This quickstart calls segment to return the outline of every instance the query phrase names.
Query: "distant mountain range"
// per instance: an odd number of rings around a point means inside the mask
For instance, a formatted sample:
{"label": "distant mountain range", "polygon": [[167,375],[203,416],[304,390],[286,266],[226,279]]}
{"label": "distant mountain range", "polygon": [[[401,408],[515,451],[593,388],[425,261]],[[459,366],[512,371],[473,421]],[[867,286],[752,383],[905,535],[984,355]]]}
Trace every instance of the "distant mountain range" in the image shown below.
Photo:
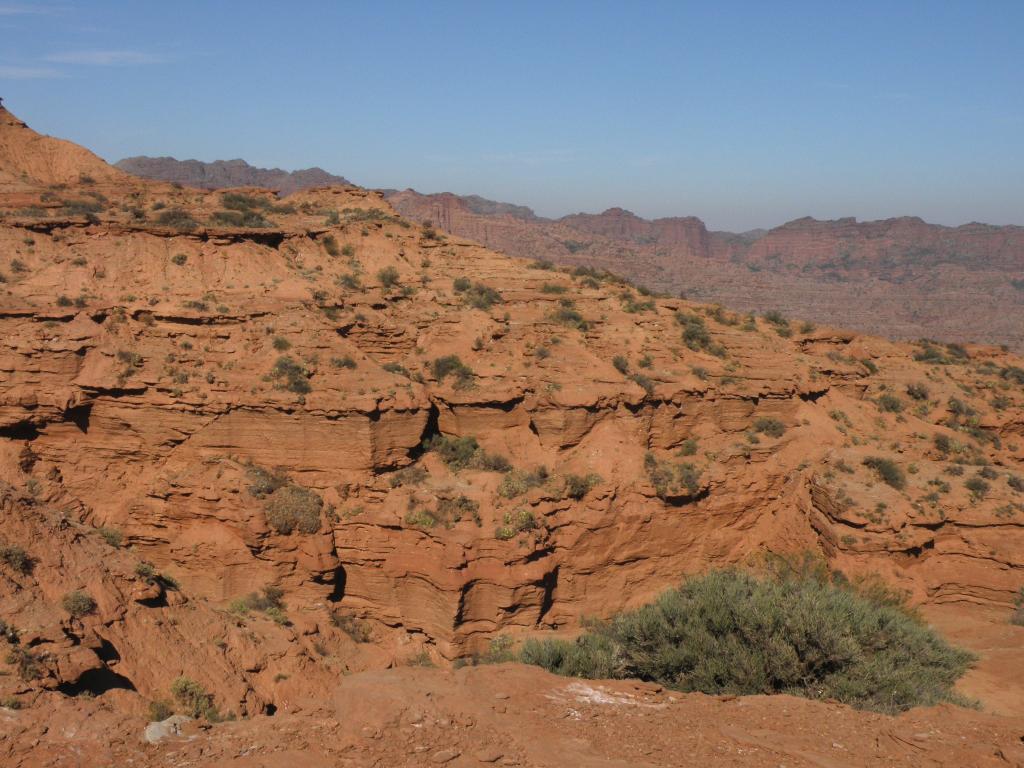
{"label": "distant mountain range", "polygon": [[116,167],[130,174],[144,178],[174,182],[205,189],[251,186],[273,189],[285,194],[307,188],[330,185],[352,185],[345,178],[331,174],[318,167],[294,171],[285,171],[281,169],[267,169],[255,167],[240,159],[224,161],[205,162],[194,160],[180,160],[170,157],[157,157],[138,156],[123,159],[115,163]]}
{"label": "distant mountain range", "polygon": [[[608,269],[657,291],[676,293],[746,311],[760,312],[772,309],[817,321],[899,338],[935,337],[963,341],[978,340],[1024,348],[1024,227],[972,223],[957,227],[936,226],[913,216],[861,223],[852,218],[822,221],[804,217],[772,229],[733,233],[708,230],[697,217],[672,217],[647,220],[619,207],[596,214],[579,213],[556,219],[542,218],[525,206],[448,193],[422,194],[413,190],[379,190],[399,213],[512,255]],[[130,158],[115,165],[132,174],[200,187],[264,186],[286,193],[304,187],[350,183],[318,168],[292,172],[254,168],[241,160],[207,163],[160,158]]]}

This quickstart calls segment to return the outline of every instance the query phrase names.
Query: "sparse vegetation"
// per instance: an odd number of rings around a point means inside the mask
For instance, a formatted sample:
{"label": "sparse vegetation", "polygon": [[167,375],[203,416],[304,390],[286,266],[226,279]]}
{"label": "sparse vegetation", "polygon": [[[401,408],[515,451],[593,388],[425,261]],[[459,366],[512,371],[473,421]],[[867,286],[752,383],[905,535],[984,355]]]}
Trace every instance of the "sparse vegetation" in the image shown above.
{"label": "sparse vegetation", "polygon": [[550,479],[547,467],[541,466],[530,471],[518,470],[510,470],[502,480],[497,489],[499,495],[507,499],[515,498],[525,493],[532,488],[544,485]]}
{"label": "sparse vegetation", "polygon": [[762,434],[775,438],[779,438],[785,433],[786,429],[785,424],[778,419],[771,417],[758,417],[753,423],[752,427],[753,431]]}
{"label": "sparse vegetation", "polygon": [[15,545],[4,545],[0,547],[0,561],[17,573],[26,574],[30,572],[32,567],[32,560],[26,550],[19,546]]}
{"label": "sparse vegetation", "polygon": [[186,211],[180,208],[164,209],[156,216],[156,224],[171,228],[181,232],[193,232],[198,226],[198,222]]}
{"label": "sparse vegetation", "polygon": [[498,526],[495,532],[495,537],[500,540],[508,540],[523,532],[536,529],[538,526],[535,516],[532,512],[526,509],[519,509],[512,512],[506,512],[503,517],[502,525]]}
{"label": "sparse vegetation", "polygon": [[659,459],[652,453],[648,452],[645,456],[644,465],[649,479],[658,497],[662,499],[679,496],[695,496],[700,489],[700,478],[702,471],[692,463],[686,462],[677,463]]}
{"label": "sparse vegetation", "polygon": [[171,695],[185,714],[193,718],[202,718],[212,722],[220,721],[220,715],[213,701],[213,696],[206,691],[199,683],[185,676],[180,676],[173,681],[171,687]]}
{"label": "sparse vegetation", "polygon": [[506,472],[511,471],[511,466],[506,458],[495,454],[489,454],[480,447],[476,439],[472,436],[454,437],[439,435],[425,443],[425,448],[438,454],[442,461],[454,471],[471,468],[489,471]]}
{"label": "sparse vegetation", "polygon": [[498,291],[479,282],[472,283],[466,278],[456,278],[453,282],[453,289],[461,295],[466,304],[475,308],[483,310],[488,310],[494,305],[502,302],[502,296]]}

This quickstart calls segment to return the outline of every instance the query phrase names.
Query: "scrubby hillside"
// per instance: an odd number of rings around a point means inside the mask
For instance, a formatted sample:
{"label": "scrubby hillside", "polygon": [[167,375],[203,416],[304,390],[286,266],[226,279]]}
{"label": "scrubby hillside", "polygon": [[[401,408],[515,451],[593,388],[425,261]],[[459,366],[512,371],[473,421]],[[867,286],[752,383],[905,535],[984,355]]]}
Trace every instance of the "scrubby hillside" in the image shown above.
{"label": "scrubby hillside", "polygon": [[[88,171],[78,183],[41,183],[11,172],[28,162],[19,149],[0,155],[0,547],[0,615],[7,628],[8,675],[0,677],[0,697],[36,713],[4,715],[25,740],[54,712],[103,711],[145,722],[146,711],[245,716],[322,711],[343,674],[360,670],[471,659],[500,634],[518,638],[579,629],[581,618],[637,607],[691,573],[777,553],[812,551],[850,578],[874,572],[921,604],[972,603],[1009,618],[1024,564],[1024,361],[995,347],[899,344],[773,315],[759,317],[645,293],[608,274],[510,258],[400,218],[378,194],[344,187],[300,192],[283,199],[257,189],[207,192]],[[28,131],[6,116],[0,131]]]}

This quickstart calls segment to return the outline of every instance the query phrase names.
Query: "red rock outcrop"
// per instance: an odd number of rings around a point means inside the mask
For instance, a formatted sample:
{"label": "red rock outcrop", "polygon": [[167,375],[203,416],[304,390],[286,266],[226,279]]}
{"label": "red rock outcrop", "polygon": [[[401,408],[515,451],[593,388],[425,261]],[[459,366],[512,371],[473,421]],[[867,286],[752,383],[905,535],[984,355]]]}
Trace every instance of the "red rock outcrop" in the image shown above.
{"label": "red rock outcrop", "polygon": [[[473,655],[497,635],[572,629],[587,615],[604,615],[645,601],[687,574],[776,552],[814,551],[851,576],[876,572],[924,604],[971,603],[1008,615],[1024,569],[1024,360],[992,347],[911,346],[776,318],[748,318],[680,299],[647,298],[618,281],[533,265],[407,222],[376,193],[339,188],[300,192],[281,200],[259,189],[222,194],[97,173],[72,188],[40,183],[11,172],[27,160],[0,152],[0,275],[0,544],[16,554],[0,565],[0,615],[16,636],[0,692],[43,712],[66,712],[65,697],[89,693],[115,711],[138,713],[184,673],[235,715],[316,710],[339,673],[399,664],[425,655],[440,663]],[[281,591],[277,605],[246,608],[246,596],[268,587]],[[890,460],[902,482],[881,482],[877,458]],[[28,131],[8,117],[0,130]]]}

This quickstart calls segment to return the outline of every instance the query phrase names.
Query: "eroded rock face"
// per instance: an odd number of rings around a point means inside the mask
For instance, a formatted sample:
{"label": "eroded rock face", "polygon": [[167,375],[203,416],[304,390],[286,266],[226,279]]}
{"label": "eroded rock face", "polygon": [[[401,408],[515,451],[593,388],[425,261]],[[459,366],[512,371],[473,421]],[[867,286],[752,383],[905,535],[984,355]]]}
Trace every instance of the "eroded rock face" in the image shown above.
{"label": "eroded rock face", "polygon": [[[851,577],[877,572],[921,602],[972,601],[1008,609],[1024,568],[1024,361],[996,348],[899,344],[780,318],[750,318],[677,299],[649,297],[614,279],[540,268],[400,219],[377,193],[336,188],[297,193],[282,200],[259,190],[240,190],[228,209],[223,195],[116,176],[55,188],[50,179],[8,175],[0,188],[0,273],[0,472],[4,545],[23,548],[33,567],[23,572],[0,563],[0,613],[39,662],[40,674],[0,677],[0,696],[87,690],[140,710],[183,675],[202,684],[226,713],[315,708],[338,674],[428,655],[439,661],[472,656],[498,634],[575,628],[582,616],[605,615],[646,601],[687,574],[775,553],[814,551]],[[92,597],[95,607],[73,619],[61,602],[73,590]],[[278,605],[243,602],[267,586],[282,590]]]}
{"label": "eroded rock face", "polygon": [[596,214],[576,214],[552,220],[525,214],[506,204],[480,205],[465,197],[448,194],[425,195],[406,190],[388,192],[388,200],[400,213],[415,220],[428,220],[447,231],[512,255],[607,269],[652,288],[748,311],[778,310],[822,323],[841,325],[895,339],[937,338],[1007,344],[1019,351],[1024,343],[1024,227],[972,223],[954,228],[929,224],[913,216],[861,223],[851,218],[826,221],[803,218],[766,231],[737,234],[710,231],[694,216],[646,220],[618,207]]}

